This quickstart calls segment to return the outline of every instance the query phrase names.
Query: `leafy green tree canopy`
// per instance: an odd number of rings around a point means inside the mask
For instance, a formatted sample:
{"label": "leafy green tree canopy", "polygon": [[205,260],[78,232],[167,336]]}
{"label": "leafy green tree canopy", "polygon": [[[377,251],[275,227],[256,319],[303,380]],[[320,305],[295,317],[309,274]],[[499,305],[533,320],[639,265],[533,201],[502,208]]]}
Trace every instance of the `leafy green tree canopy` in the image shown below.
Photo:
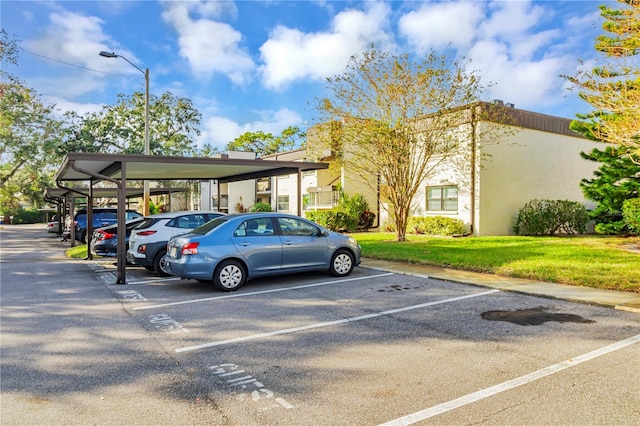
{"label": "leafy green tree canopy", "polygon": [[263,131],[251,132],[246,132],[227,144],[226,149],[230,151],[252,152],[256,153],[257,159],[264,156],[297,148],[302,146],[306,134],[297,127],[291,126],[283,130],[280,135],[276,136],[270,133],[264,133]]}
{"label": "leafy green tree canopy", "polygon": [[[101,111],[81,116],[74,112],[67,112],[66,117],[66,137],[60,148],[61,153],[72,152],[93,152],[139,154],[144,153],[144,129],[145,125],[144,96],[143,92],[137,92],[129,97],[119,93],[116,105],[105,105]],[[190,156],[196,152],[194,139],[200,132],[201,115],[189,99],[177,97],[168,91],[160,96],[151,95],[149,102],[150,151],[151,155],[182,156]]]}

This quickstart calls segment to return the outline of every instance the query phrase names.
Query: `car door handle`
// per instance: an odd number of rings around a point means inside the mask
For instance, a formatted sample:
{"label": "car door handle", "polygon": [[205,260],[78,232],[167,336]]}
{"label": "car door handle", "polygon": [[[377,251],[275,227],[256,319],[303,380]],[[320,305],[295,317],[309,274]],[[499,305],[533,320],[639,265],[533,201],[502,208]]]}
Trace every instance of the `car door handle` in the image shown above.
{"label": "car door handle", "polygon": [[283,244],[290,245],[294,244],[293,243],[293,241],[284,241]]}
{"label": "car door handle", "polygon": [[243,242],[239,244],[242,246],[246,246],[244,247],[251,245],[251,243],[249,242]]}

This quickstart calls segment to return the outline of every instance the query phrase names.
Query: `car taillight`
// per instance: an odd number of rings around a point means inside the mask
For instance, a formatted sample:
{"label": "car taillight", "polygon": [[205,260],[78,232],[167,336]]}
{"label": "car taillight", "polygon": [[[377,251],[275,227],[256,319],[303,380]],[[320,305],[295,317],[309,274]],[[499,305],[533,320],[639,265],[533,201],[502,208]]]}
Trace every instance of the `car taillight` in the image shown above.
{"label": "car taillight", "polygon": [[193,242],[183,245],[183,246],[181,251],[182,255],[193,255],[198,254],[197,246],[198,247],[199,246],[199,242]]}
{"label": "car taillight", "polygon": [[147,236],[155,234],[158,231],[154,230],[150,230],[148,231],[138,231],[137,230],[136,235],[141,236]]}
{"label": "car taillight", "polygon": [[107,240],[112,238],[116,235],[115,234],[104,231],[99,231],[100,235],[99,240]]}

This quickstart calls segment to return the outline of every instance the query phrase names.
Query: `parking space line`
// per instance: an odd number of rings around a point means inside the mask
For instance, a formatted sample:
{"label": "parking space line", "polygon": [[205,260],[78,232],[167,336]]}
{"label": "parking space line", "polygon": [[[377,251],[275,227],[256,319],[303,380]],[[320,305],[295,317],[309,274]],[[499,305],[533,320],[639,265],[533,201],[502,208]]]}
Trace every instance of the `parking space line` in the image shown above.
{"label": "parking space line", "polygon": [[577,365],[631,345],[640,342],[640,334],[629,338],[562,362],[514,379],[464,396],[406,416],[384,423],[379,426],[397,426],[413,424],[477,401],[481,400],[502,392],[508,390],[518,387]]}
{"label": "parking space line", "polygon": [[498,292],[500,291],[495,289],[488,291],[431,302],[394,309],[386,311],[332,321],[312,324],[304,326],[297,327],[252,335],[191,346],[175,349],[175,352],[182,353],[210,347],[220,346],[233,343],[238,343],[262,338],[308,330],[332,326],[369,319],[422,308],[478,297]]}
{"label": "parking space line", "polygon": [[245,293],[237,293],[226,295],[207,298],[167,303],[134,308],[133,310],[143,310],[159,308],[163,307],[194,303],[222,299],[252,296],[262,294],[272,293],[293,290],[315,287],[340,283],[387,276],[394,274],[392,272],[370,276],[329,281],[298,286],[281,288]]}
{"label": "parking space line", "polygon": [[129,281],[129,284],[135,285],[142,284],[158,282],[173,281],[181,280],[183,278],[177,277],[165,277],[163,278],[151,278],[147,279],[141,278],[139,279],[135,278]]}

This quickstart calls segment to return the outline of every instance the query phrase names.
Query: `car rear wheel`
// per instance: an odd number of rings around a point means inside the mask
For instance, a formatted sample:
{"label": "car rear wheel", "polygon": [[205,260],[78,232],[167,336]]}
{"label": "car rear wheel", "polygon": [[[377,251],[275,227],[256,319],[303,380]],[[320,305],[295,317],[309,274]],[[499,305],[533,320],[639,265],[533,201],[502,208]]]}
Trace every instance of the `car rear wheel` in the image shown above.
{"label": "car rear wheel", "polygon": [[232,260],[226,260],[219,265],[214,272],[213,279],[215,287],[222,291],[232,291],[236,290],[246,282],[246,273],[244,268],[238,261]]}
{"label": "car rear wheel", "polygon": [[166,250],[161,250],[155,255],[153,262],[153,267],[157,274],[164,277],[172,275],[168,272],[165,256],[166,256]]}
{"label": "car rear wheel", "polygon": [[355,265],[355,260],[353,254],[346,250],[340,248],[332,257],[330,266],[329,270],[332,276],[348,276],[352,271]]}
{"label": "car rear wheel", "polygon": [[84,244],[86,244],[87,240],[86,242],[86,229],[84,232],[83,230],[80,236],[80,242]]}

